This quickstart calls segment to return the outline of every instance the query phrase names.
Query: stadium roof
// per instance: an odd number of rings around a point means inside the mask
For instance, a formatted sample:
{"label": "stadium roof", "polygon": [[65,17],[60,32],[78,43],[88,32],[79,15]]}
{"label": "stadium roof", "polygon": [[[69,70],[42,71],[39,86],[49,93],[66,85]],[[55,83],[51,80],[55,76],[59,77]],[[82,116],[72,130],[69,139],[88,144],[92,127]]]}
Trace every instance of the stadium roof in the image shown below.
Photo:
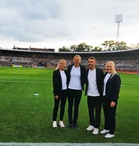
{"label": "stadium roof", "polygon": [[91,54],[89,53],[99,54],[104,53],[102,54],[107,53],[113,53],[126,52],[139,51],[139,48],[124,50],[110,51],[99,51],[85,52],[60,52],[46,51],[40,51],[30,50],[32,51],[28,50],[23,50],[9,49],[4,49],[0,48],[0,51],[6,51],[10,52],[8,51],[19,52],[30,52],[34,53],[32,52],[37,53],[47,53],[62,54]]}

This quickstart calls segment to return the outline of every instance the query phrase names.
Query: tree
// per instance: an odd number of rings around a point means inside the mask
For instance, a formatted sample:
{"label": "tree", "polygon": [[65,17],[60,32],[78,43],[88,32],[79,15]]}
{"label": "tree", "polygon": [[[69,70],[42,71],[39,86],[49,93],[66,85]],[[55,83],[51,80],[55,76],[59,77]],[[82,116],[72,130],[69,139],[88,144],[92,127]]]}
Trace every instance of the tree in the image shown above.
{"label": "tree", "polygon": [[[61,52],[89,52],[98,51],[102,51],[103,49],[109,51],[124,50],[126,50],[130,48],[130,47],[127,46],[126,42],[122,41],[120,42],[116,41],[118,42],[114,42],[114,40],[106,40],[108,41],[103,41],[105,42],[100,45],[102,45],[101,47],[97,46],[95,47],[88,45],[85,43],[81,43],[78,45],[74,45],[70,46],[70,50],[69,48],[64,46],[57,51]],[[138,42],[137,47],[139,47],[139,43]]]}
{"label": "tree", "polygon": [[74,45],[70,46],[70,52],[75,52],[77,48],[77,45]]}
{"label": "tree", "polygon": [[106,41],[100,45],[103,45],[105,49],[111,51],[109,50],[113,50],[113,48],[115,48],[114,44],[115,46],[114,41],[115,40],[109,40],[111,41]]}
{"label": "tree", "polygon": [[84,52],[86,45],[85,43],[82,43],[78,45],[76,51],[77,52]]}
{"label": "tree", "polygon": [[126,44],[126,43],[122,41],[120,42],[116,41],[118,42],[114,42],[114,40],[109,40],[111,41],[105,41],[102,45],[104,46],[105,50],[112,51],[121,50],[125,50],[129,48]]}
{"label": "tree", "polygon": [[102,48],[98,46],[95,46],[97,47],[93,47],[95,48],[91,50],[92,52],[95,51],[102,51]]}
{"label": "tree", "polygon": [[64,46],[63,47],[58,49],[58,52],[70,52],[69,48]]}
{"label": "tree", "polygon": [[91,50],[93,47],[89,45],[86,44],[86,43],[82,43],[78,45],[76,49],[76,52],[87,52],[91,51]]}
{"label": "tree", "polygon": [[129,47],[125,44],[127,43],[122,41],[120,42],[116,42],[116,50],[127,50]]}
{"label": "tree", "polygon": [[70,46],[70,52],[87,52],[91,51],[91,50],[93,47],[89,45],[86,44],[86,43],[82,43],[78,45],[74,45]]}

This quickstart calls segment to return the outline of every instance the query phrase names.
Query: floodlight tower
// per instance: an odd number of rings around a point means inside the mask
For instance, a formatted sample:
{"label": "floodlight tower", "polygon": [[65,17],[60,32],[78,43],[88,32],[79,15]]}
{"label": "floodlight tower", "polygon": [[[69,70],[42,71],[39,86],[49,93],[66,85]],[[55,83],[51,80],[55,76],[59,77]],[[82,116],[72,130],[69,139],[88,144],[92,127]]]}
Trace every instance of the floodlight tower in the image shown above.
{"label": "floodlight tower", "polygon": [[120,27],[120,23],[122,23],[123,19],[123,14],[116,14],[115,17],[115,23],[117,23],[117,30],[116,39],[118,42],[119,37]]}

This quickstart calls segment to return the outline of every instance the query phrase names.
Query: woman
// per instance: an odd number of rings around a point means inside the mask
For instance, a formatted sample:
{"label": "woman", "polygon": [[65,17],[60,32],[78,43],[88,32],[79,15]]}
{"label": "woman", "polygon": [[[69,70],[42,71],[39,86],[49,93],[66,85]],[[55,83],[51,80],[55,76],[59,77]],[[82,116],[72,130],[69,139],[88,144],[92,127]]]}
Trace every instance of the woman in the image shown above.
{"label": "woman", "polygon": [[60,127],[65,127],[64,123],[63,122],[64,113],[66,101],[67,95],[67,78],[65,69],[66,65],[66,60],[64,59],[60,59],[60,60],[57,67],[56,66],[56,70],[53,73],[53,86],[54,102],[53,117],[53,121],[52,125],[55,129],[57,126],[57,115],[59,107],[59,104],[61,104],[60,107],[60,119],[59,123]]}
{"label": "woman", "polygon": [[107,134],[105,136],[105,138],[110,138],[114,137],[115,128],[116,124],[116,109],[118,101],[119,95],[120,90],[121,82],[120,76],[116,73],[115,68],[115,63],[112,61],[108,61],[107,63],[106,61],[105,67],[107,71],[105,74],[104,80],[104,84],[103,99],[103,106],[105,121],[104,126],[104,130],[103,130],[99,133],[103,134]]}
{"label": "woman", "polygon": [[[75,128],[77,127],[78,111],[81,98],[82,94],[82,90],[84,89],[85,73],[85,67],[81,65],[80,66],[81,58],[79,55],[75,55],[73,59],[73,64],[68,66],[67,72],[68,82],[68,112],[69,124],[70,128]],[[74,106],[74,111],[72,110],[73,108],[73,104]]]}

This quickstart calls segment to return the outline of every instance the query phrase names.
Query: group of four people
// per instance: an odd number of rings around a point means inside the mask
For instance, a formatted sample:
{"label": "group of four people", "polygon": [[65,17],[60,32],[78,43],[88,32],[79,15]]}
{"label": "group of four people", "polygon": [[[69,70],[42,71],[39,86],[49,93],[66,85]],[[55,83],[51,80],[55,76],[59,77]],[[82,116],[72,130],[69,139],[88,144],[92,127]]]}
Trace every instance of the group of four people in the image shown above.
{"label": "group of four people", "polygon": [[63,120],[66,101],[67,96],[68,98],[68,113],[69,127],[71,128],[75,128],[78,126],[77,125],[79,106],[81,100],[82,94],[82,90],[84,90],[84,84],[86,84],[85,95],[87,95],[87,102],[89,115],[89,119],[90,123],[86,130],[91,131],[93,130],[93,134],[98,134],[99,132],[100,121],[101,117],[101,107],[103,102],[104,117],[105,119],[104,125],[104,129],[100,133],[102,134],[106,134],[105,136],[106,138],[110,138],[114,137],[115,128],[116,122],[116,111],[117,101],[119,97],[120,88],[121,82],[120,75],[116,74],[114,62],[108,60],[105,64],[105,70],[106,68],[105,74],[102,69],[96,67],[96,59],[92,56],[88,58],[88,68],[86,68],[80,64],[81,62],[81,56],[79,55],[75,55],[73,59],[73,64],[68,66],[66,70],[66,60],[61,58],[54,72],[53,73],[53,88],[54,98],[53,121],[52,125],[54,128],[57,127],[57,115],[59,107],[60,107],[60,119],[59,123],[60,127],[65,127]]}

